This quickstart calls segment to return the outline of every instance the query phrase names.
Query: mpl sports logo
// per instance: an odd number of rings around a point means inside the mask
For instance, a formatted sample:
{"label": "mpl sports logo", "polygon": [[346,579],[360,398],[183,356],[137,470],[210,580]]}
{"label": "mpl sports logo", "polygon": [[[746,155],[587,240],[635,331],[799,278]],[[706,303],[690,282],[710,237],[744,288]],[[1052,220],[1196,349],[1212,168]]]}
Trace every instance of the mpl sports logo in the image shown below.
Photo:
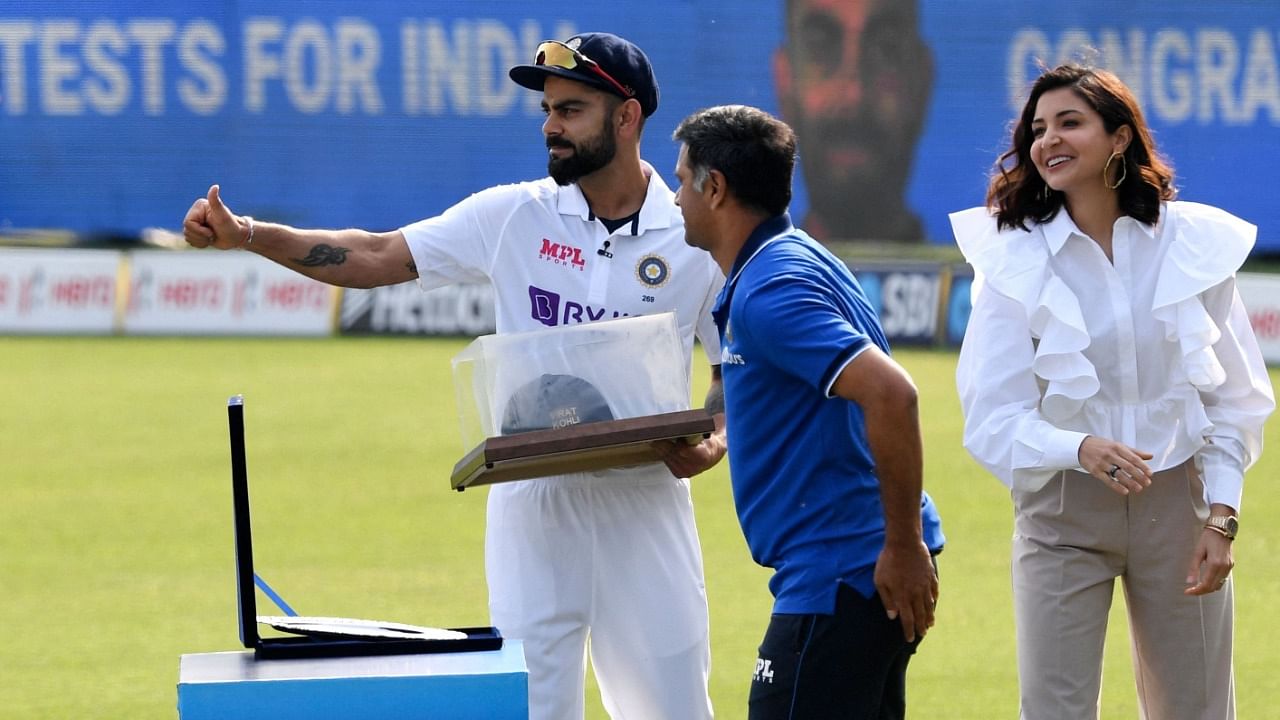
{"label": "mpl sports logo", "polygon": [[572,269],[580,271],[585,270],[585,259],[580,248],[555,242],[547,238],[542,238],[542,243],[539,253],[539,259]]}
{"label": "mpl sports logo", "polygon": [[775,675],[775,671],[771,668],[772,660],[761,657],[757,659],[753,676],[753,681],[758,683],[773,684]]}
{"label": "mpl sports logo", "polygon": [[562,300],[561,294],[530,285],[528,289],[529,293],[532,318],[549,327],[597,321],[607,317],[611,319],[630,316],[628,312],[611,311],[606,308],[594,306],[569,300]]}

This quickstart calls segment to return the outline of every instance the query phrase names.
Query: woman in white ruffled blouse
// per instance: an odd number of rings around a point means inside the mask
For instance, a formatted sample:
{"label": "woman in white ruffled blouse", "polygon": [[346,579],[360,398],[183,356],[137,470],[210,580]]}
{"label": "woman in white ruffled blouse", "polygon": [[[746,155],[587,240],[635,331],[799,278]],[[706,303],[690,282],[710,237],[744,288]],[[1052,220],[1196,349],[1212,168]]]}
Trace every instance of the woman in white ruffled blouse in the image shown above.
{"label": "woman in white ruffled blouse", "polygon": [[1253,245],[1257,228],[1214,207],[1174,200],[1173,171],[1160,159],[1134,96],[1113,74],[1067,65],[1046,72],[1036,81],[990,184],[986,206],[951,215],[958,244],[975,270],[972,311],[956,374],[965,417],[964,445],[979,462],[1010,488],[1015,510],[1012,571],[1023,718],[1097,718],[1105,631],[1115,578],[1124,582],[1139,699],[1147,718],[1200,720],[1233,718],[1231,545],[1241,504],[1243,476],[1262,451],[1262,425],[1275,406],[1271,385],[1233,276]]}

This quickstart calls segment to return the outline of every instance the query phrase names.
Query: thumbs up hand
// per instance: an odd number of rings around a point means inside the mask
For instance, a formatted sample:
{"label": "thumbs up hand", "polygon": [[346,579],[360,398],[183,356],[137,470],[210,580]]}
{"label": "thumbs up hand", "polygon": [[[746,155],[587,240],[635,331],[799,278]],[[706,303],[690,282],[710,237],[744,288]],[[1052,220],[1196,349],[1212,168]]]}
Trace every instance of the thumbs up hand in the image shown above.
{"label": "thumbs up hand", "polygon": [[250,226],[246,219],[234,215],[221,200],[219,186],[215,184],[210,187],[206,197],[197,199],[188,211],[184,219],[183,230],[185,240],[192,246],[198,248],[213,247],[224,250],[239,247],[248,239]]}

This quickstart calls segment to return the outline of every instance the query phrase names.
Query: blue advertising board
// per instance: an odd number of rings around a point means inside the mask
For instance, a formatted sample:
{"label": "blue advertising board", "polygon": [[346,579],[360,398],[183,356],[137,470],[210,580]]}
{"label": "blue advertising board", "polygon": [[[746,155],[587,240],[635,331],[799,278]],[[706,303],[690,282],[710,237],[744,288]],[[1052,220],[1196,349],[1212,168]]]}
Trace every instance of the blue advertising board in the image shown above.
{"label": "blue advertising board", "polygon": [[1280,252],[1280,206],[1271,190],[1280,179],[1275,160],[1280,152],[1280,3],[1257,0],[1085,0],[1048,4],[998,0],[953,2],[925,1],[921,20],[924,34],[935,55],[937,75],[926,128],[919,143],[909,193],[910,203],[923,212],[931,241],[950,241],[946,212],[983,203],[985,173],[1009,144],[1009,122],[1019,112],[1040,62],[1052,65],[1083,57],[1115,72],[1134,90],[1160,149],[1173,163],[1181,198],[1219,206],[1259,225],[1259,251]]}
{"label": "blue advertising board", "polygon": [[520,88],[506,77],[509,66],[530,61],[539,40],[610,27],[632,36],[650,52],[663,84],[661,105],[645,136],[645,153],[669,178],[677,157],[669,137],[679,119],[700,106],[734,101],[767,106],[772,90],[759,70],[753,86],[739,68],[760,65],[760,54],[744,38],[776,46],[777,16],[747,18],[731,3],[628,3],[569,6],[488,1],[413,3],[379,0],[308,2],[85,2],[10,0],[0,10],[0,228],[65,228],[82,232],[131,233],[148,226],[177,227],[190,202],[216,181],[232,209],[299,225],[391,228],[431,215],[484,186],[545,175],[539,94]]}
{"label": "blue advertising board", "polygon": [[184,210],[215,181],[235,211],[305,226],[391,228],[434,214],[477,189],[545,174],[539,95],[509,81],[507,67],[529,60],[538,41],[590,30],[614,30],[648,51],[661,84],[661,105],[647,126],[642,152],[670,182],[677,151],[669,136],[681,118],[699,108],[722,103],[749,103],[784,116],[799,132],[802,158],[792,215],[816,236],[952,243],[946,213],[981,203],[991,164],[1008,143],[1008,128],[1039,62],[1053,64],[1091,47],[1095,63],[1115,70],[1134,88],[1188,199],[1219,205],[1260,225],[1260,250],[1280,252],[1280,204],[1270,200],[1280,148],[1280,5],[1252,0],[1086,0],[1048,5],[1011,0],[873,0],[865,4],[830,0],[656,0],[544,5],[493,0],[405,3],[392,0],[231,0],[89,3],[78,0],[10,0],[0,5],[0,232],[39,228],[131,236],[148,227],[177,228]]}

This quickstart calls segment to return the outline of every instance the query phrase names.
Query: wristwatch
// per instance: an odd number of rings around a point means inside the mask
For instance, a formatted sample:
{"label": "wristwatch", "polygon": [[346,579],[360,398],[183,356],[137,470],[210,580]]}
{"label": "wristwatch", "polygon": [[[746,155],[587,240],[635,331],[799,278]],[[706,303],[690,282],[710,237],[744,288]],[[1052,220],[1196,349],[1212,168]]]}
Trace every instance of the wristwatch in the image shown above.
{"label": "wristwatch", "polygon": [[1227,516],[1211,516],[1204,526],[1207,529],[1211,529],[1221,534],[1229,540],[1235,540],[1238,530],[1238,517],[1229,515]]}

